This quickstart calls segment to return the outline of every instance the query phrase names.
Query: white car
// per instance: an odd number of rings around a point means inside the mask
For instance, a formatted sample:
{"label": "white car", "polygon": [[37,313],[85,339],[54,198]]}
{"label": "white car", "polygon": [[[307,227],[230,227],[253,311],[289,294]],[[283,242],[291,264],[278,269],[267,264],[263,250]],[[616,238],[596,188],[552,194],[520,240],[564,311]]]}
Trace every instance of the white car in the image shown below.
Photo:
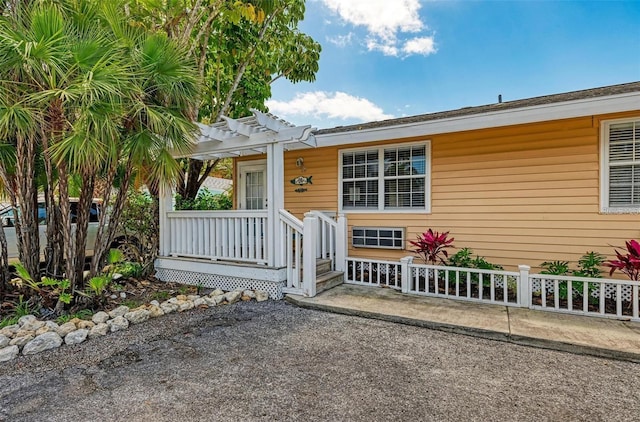
{"label": "white car", "polygon": [[[0,219],[6,236],[8,249],[8,259],[10,263],[18,262],[19,257],[15,225],[15,218],[13,210],[10,206],[0,210]],[[100,208],[99,202],[93,202],[91,208],[87,234],[87,256],[92,256],[98,227]],[[46,245],[46,210],[44,202],[39,202],[38,207],[39,234],[40,240],[40,252],[41,260],[44,260],[44,249]],[[77,212],[77,200],[71,200],[71,205],[72,223]]]}

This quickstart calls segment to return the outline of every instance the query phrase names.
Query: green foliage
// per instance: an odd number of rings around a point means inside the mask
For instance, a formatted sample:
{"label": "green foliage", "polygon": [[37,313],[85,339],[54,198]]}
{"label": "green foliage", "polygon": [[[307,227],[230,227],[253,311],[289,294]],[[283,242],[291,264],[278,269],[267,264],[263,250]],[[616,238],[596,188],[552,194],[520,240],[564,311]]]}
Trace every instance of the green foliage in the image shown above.
{"label": "green foliage", "polygon": [[[602,273],[600,266],[604,265],[605,257],[601,254],[592,251],[584,254],[578,261],[578,268],[572,270],[568,261],[546,261],[541,264],[541,274],[568,276],[572,275],[577,277],[600,278]],[[560,299],[567,300],[569,295],[568,286],[568,282],[564,280],[560,280],[558,284],[558,295]],[[571,285],[572,293],[572,297],[579,297],[583,296],[584,283],[579,281],[572,281]],[[598,289],[597,283],[588,283],[588,300],[592,303],[595,299],[591,294]]]}
{"label": "green foliage", "polygon": [[115,268],[115,272],[122,274],[123,277],[130,278],[141,278],[143,272],[143,268],[141,264],[136,262],[124,262],[119,264]]}
{"label": "green foliage", "polygon": [[32,305],[30,300],[25,300],[23,295],[20,295],[17,302],[13,302],[14,307],[12,312],[10,316],[3,318],[0,322],[0,328],[7,327],[5,326],[16,324],[21,317],[28,315],[38,315],[36,307]]}
{"label": "green foliage", "polygon": [[84,320],[89,320],[93,317],[93,312],[88,309],[83,309],[79,311],[72,314],[61,315],[56,319],[56,323],[61,324],[68,322],[73,319],[76,318]]}
{"label": "green foliage", "polygon": [[[450,257],[447,263],[448,266],[464,268],[488,270],[503,270],[503,267],[499,265],[491,263],[483,257],[477,256],[473,257],[473,251],[469,248],[462,248]],[[470,273],[470,281],[477,283],[479,280],[479,273]],[[455,272],[451,271],[449,274],[450,280],[455,281],[456,277]],[[490,281],[487,277],[483,277],[483,285],[490,285]],[[460,282],[466,282],[466,278],[463,278],[464,272],[461,275]]]}
{"label": "green foliage", "polygon": [[558,275],[565,275],[569,274],[570,269],[569,268],[569,261],[562,261],[556,260],[558,261],[545,261],[540,265],[543,270],[540,272],[541,274]]}
{"label": "green foliage", "polygon": [[[156,242],[158,234],[157,228],[156,213],[157,205],[154,199],[148,193],[138,191],[132,188],[127,195],[126,203],[122,213],[122,217],[120,221],[120,230],[126,239],[135,239],[134,244],[124,245],[128,248],[132,248],[135,252],[123,258],[128,262],[132,262],[137,259],[142,269],[141,273],[137,275],[139,277],[152,270],[157,248]],[[119,272],[124,275],[121,265],[117,265]],[[127,270],[133,270],[132,267]]]}
{"label": "green foliage", "polygon": [[602,274],[602,270],[600,268],[604,263],[606,259],[605,256],[599,253],[591,251],[592,252],[588,252],[581,257],[578,262],[578,269],[573,271],[573,274],[580,277],[601,278]]}
{"label": "green foliage", "polygon": [[179,194],[176,197],[176,203],[175,208],[178,210],[231,210],[233,205],[231,195],[227,193],[214,194],[204,187],[198,193],[195,199],[182,198]]}
{"label": "green foliage", "polygon": [[94,296],[101,296],[112,280],[111,275],[102,275],[100,276],[93,277],[89,280],[88,287],[92,292]]}
{"label": "green foliage", "polygon": [[34,280],[23,264],[18,262],[14,266],[17,275],[20,281],[17,287],[20,288],[24,285],[29,288],[37,292],[41,291],[40,290],[40,283]]}
{"label": "green foliage", "polygon": [[153,293],[152,297],[154,300],[163,301],[164,301],[170,298],[171,296],[169,292],[164,290],[162,291],[158,291],[154,293]]}
{"label": "green foliage", "polygon": [[72,299],[72,295],[66,291],[71,287],[70,280],[66,279],[56,279],[47,277],[43,277],[41,283],[42,287],[49,287],[52,289],[50,295],[57,299],[61,302],[65,304],[70,304]]}

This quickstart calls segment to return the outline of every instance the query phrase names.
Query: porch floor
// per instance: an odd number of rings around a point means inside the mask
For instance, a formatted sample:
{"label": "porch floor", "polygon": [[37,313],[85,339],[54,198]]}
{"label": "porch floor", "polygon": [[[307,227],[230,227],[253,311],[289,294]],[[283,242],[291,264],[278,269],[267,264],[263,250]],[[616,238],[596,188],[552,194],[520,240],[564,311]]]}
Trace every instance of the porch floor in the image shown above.
{"label": "porch floor", "polygon": [[384,320],[531,346],[583,354],[640,362],[640,323],[539,311],[521,308],[471,303],[446,299],[405,295],[392,289],[343,284],[326,291],[312,298],[290,295],[286,295],[286,300],[302,307]]}

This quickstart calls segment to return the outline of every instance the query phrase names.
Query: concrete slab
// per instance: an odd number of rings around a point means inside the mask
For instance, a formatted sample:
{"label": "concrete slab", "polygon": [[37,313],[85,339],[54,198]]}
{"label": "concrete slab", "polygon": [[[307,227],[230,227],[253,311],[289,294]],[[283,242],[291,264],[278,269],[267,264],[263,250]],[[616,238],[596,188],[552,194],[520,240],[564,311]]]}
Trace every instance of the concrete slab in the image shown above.
{"label": "concrete slab", "polygon": [[640,362],[640,323],[518,308],[404,294],[391,289],[344,284],[310,298],[288,295],[286,300],[302,307],[316,309],[419,326],[538,347],[618,359]]}
{"label": "concrete slab", "polygon": [[343,284],[314,297],[310,298],[289,295],[288,300],[301,306],[347,314],[380,319],[396,322],[405,323],[450,331],[463,331],[467,334],[482,333],[484,337],[506,337],[509,333],[508,313],[505,307],[487,305],[403,294],[393,289]]}
{"label": "concrete slab", "polygon": [[640,324],[631,322],[569,314],[546,312],[520,308],[510,308],[509,313],[511,337],[516,340],[529,338],[563,343],[581,348],[608,350],[615,354],[640,354]]}

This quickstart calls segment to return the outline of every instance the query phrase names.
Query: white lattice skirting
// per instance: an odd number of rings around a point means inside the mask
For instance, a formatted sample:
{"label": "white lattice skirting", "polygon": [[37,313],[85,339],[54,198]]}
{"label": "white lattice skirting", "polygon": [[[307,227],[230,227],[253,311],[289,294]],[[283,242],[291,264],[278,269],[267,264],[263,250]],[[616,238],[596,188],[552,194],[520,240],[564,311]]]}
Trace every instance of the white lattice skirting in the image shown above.
{"label": "white lattice skirting", "polygon": [[[191,285],[198,285],[207,288],[219,288],[226,291],[234,290],[239,288],[264,291],[268,293],[270,298],[275,300],[279,300],[283,298],[283,288],[285,285],[285,281],[278,280],[279,277],[274,277],[270,280],[254,278],[261,273],[270,274],[277,270],[262,269],[264,270],[253,270],[246,272],[253,276],[235,276],[227,274],[220,274],[213,271],[194,271],[181,268],[167,268],[176,265],[179,267],[183,266],[184,262],[180,262],[172,263],[167,260],[162,260],[162,265],[156,264],[156,276],[159,280],[167,282],[174,282]],[[191,268],[196,269],[199,265],[192,263]],[[240,274],[244,271],[237,270],[233,273]]]}

